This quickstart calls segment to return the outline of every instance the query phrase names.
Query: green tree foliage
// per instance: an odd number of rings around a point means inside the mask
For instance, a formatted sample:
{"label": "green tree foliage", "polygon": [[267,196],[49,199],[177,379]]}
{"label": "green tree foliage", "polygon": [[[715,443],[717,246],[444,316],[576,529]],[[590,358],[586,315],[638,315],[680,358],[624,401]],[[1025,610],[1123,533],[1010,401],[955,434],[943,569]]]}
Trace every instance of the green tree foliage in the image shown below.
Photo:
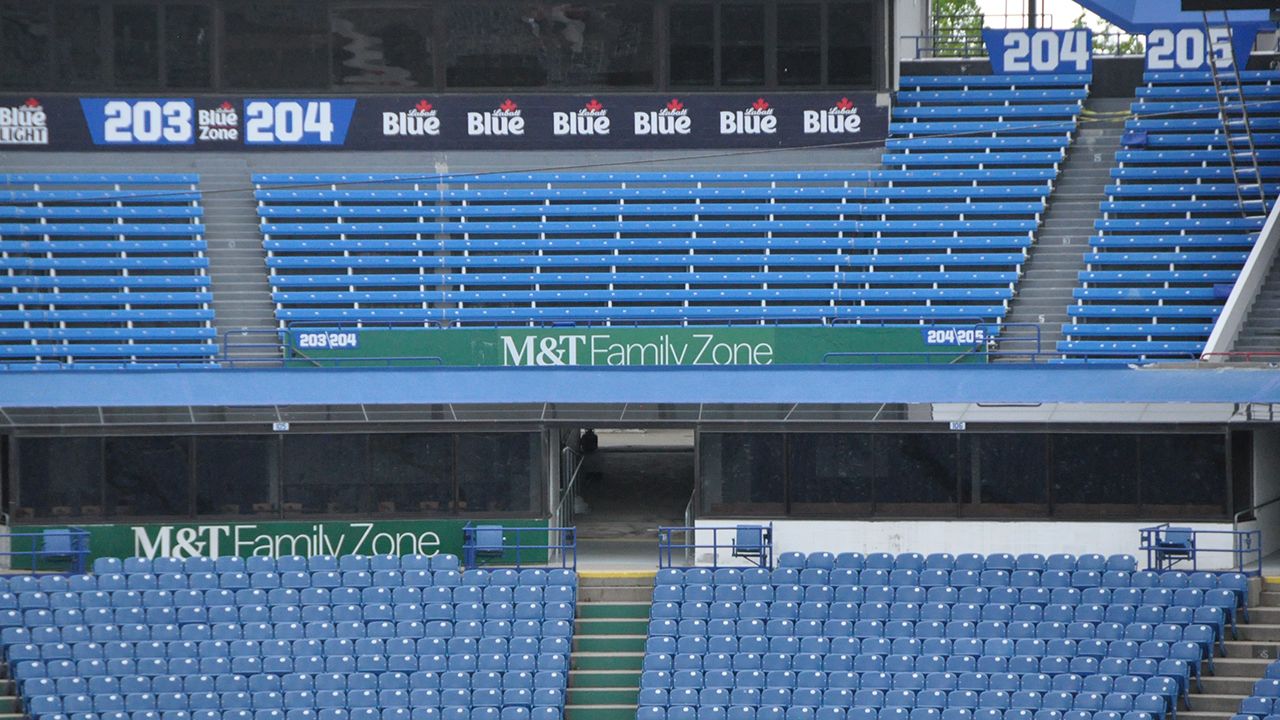
{"label": "green tree foliage", "polygon": [[[1117,28],[1110,23],[1106,23],[1102,28],[1093,30],[1093,50],[1095,55],[1144,55],[1144,44],[1141,36],[1127,34]],[[1085,16],[1082,12],[1074,21],[1073,27],[1081,28],[1086,26]]]}
{"label": "green tree foliage", "polygon": [[982,54],[981,31],[984,25],[984,16],[976,0],[932,0],[932,13],[934,44],[934,55],[941,57],[970,56]]}

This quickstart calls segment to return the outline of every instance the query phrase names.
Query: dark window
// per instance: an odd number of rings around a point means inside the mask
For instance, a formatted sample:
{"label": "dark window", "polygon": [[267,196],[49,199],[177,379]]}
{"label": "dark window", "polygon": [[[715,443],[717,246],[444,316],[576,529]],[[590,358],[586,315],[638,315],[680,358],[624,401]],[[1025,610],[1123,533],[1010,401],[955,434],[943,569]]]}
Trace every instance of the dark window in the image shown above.
{"label": "dark window", "polygon": [[764,433],[704,433],[699,436],[700,476],[703,510],[709,514],[728,515],[741,514],[746,515],[777,514],[785,508],[785,478],[784,435]]}
{"label": "dark window", "polygon": [[817,3],[782,3],[777,8],[777,69],[778,83],[783,86],[816,85],[821,82],[822,40],[821,23],[821,6]]}
{"label": "dark window", "polygon": [[48,81],[48,55],[50,35],[49,3],[44,0],[4,0],[0,5],[0,86],[33,90],[45,87]]}
{"label": "dark window", "polygon": [[864,0],[855,2],[836,2],[828,6],[828,84],[832,86],[867,86],[873,84],[876,30],[878,26],[876,4]]}
{"label": "dark window", "polygon": [[166,86],[176,88],[205,88],[211,86],[211,55],[212,13],[208,7],[191,5],[166,5],[164,9],[166,80]]}
{"label": "dark window", "polygon": [[283,480],[283,509],[286,514],[306,513],[353,514],[368,509],[367,464],[368,439],[366,435],[317,435],[293,434],[284,437]]}
{"label": "dark window", "polygon": [[445,80],[450,87],[644,86],[653,85],[653,9],[648,4],[627,2],[585,3],[465,2],[448,5],[448,60]]}
{"label": "dark window", "polygon": [[723,4],[720,9],[721,16],[720,23],[720,83],[727,86],[762,86],[765,80],[764,7],[756,5]]}
{"label": "dark window", "polygon": [[112,437],[105,440],[105,496],[108,514],[120,517],[190,516],[190,455],[191,437]]}
{"label": "dark window", "polygon": [[543,30],[528,13],[529,7],[512,2],[466,2],[450,4],[447,9],[447,44],[448,58],[445,82],[452,87],[534,87],[547,85],[549,81],[544,61]]}
{"label": "dark window", "polygon": [[273,436],[245,435],[241,436],[202,436],[196,438],[196,462],[197,515],[271,515],[277,512],[278,506],[273,497],[278,463],[277,438]]}
{"label": "dark window", "polygon": [[31,438],[18,440],[19,495],[15,515],[18,519],[77,517],[102,517],[102,451],[100,438]]}
{"label": "dark window", "polygon": [[882,474],[884,463],[878,462],[874,446],[875,436],[870,434],[835,434],[813,433],[790,435],[789,451],[790,480],[792,511],[798,514],[868,512],[874,499],[874,484]]}
{"label": "dark window", "polygon": [[669,35],[670,39],[669,62],[670,84],[677,86],[713,86],[715,79],[714,24],[714,7],[709,4],[673,5],[669,11]]}
{"label": "dark window", "polygon": [[335,8],[331,16],[333,77],[336,85],[386,89],[428,87],[433,84],[432,66],[433,61],[431,8],[427,7],[375,7],[371,8]]}
{"label": "dark window", "polygon": [[159,81],[159,40],[158,7],[154,5],[132,4],[122,4],[114,7],[113,19],[114,59],[115,83],[120,86],[139,87],[155,87]]}
{"label": "dark window", "polygon": [[1136,436],[1103,434],[1054,435],[1052,439],[1053,467],[1053,499],[1056,513],[1064,515],[1100,516],[1134,514],[1136,508],[1128,507],[1138,504],[1137,449]]}
{"label": "dark window", "polygon": [[[982,515],[1023,514],[1030,512],[1043,512],[1047,507],[1047,436],[1032,434],[962,434],[965,451],[962,455],[961,471],[966,513]],[[1028,509],[1027,505],[1042,506]]]}
{"label": "dark window", "polygon": [[376,434],[370,436],[371,475],[370,480],[376,496],[373,511],[380,513],[435,513],[451,511],[453,495],[453,436],[446,434]]}
{"label": "dark window", "polygon": [[1139,437],[1142,495],[1143,505],[1148,508],[1158,507],[1161,515],[1178,514],[1200,515],[1226,511],[1226,444],[1224,435],[1145,435]]}
{"label": "dark window", "polygon": [[[885,472],[876,486],[876,502],[887,506],[886,511],[911,514],[931,511],[921,505],[954,504],[957,500],[956,437],[948,434],[895,434],[877,436],[877,453],[885,462]],[[892,505],[913,506],[893,508]]]}
{"label": "dark window", "polygon": [[55,71],[55,82],[58,87],[74,88],[102,83],[103,69],[108,64],[103,56],[104,42],[102,36],[102,8],[96,5],[65,2],[55,6],[55,20],[52,46]]}
{"label": "dark window", "polygon": [[316,11],[314,3],[297,0],[275,0],[270,3],[245,0],[227,4],[224,11],[224,38],[223,47],[224,85],[237,88],[321,88],[329,85],[329,29],[326,15]]}
{"label": "dark window", "polygon": [[509,513],[528,513],[534,511],[540,492],[538,467],[539,449],[538,435],[531,433],[502,433],[496,434],[464,433],[457,436],[457,474],[459,505],[459,511],[476,514]]}

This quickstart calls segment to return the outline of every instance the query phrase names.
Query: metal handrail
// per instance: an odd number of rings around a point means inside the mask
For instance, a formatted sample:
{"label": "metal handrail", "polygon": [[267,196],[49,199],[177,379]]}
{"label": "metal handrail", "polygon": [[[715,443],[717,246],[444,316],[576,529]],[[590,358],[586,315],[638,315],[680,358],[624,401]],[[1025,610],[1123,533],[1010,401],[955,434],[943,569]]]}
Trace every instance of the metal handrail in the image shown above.
{"label": "metal handrail", "polygon": [[1257,510],[1280,502],[1280,496],[1261,503],[1259,503],[1238,512],[1233,515],[1233,531],[1238,531],[1238,526],[1242,517]]}
{"label": "metal handrail", "polygon": [[570,476],[569,481],[562,490],[558,503],[551,516],[552,522],[562,526],[571,526],[576,519],[573,506],[571,502],[568,507],[568,515],[563,515],[566,501],[572,498],[578,475],[585,460],[585,456],[571,447],[565,446],[561,452],[563,464],[567,456],[576,456],[577,462]]}

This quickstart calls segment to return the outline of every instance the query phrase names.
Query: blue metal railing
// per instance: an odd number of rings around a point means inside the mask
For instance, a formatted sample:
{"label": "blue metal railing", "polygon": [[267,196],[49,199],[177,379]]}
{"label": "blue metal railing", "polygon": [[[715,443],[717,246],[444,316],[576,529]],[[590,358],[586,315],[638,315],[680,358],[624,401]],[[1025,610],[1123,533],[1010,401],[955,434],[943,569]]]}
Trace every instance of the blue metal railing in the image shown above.
{"label": "blue metal railing", "polygon": [[7,545],[7,550],[0,551],[0,555],[9,558],[8,568],[0,569],[0,574],[32,573],[49,570],[64,570],[71,574],[83,574],[88,566],[90,532],[79,528],[45,529],[40,532],[18,532],[0,533],[0,543]]}
{"label": "blue metal railing", "polygon": [[[771,569],[773,565],[773,523],[717,527],[668,526],[658,527],[658,550],[659,568],[671,568],[707,566],[696,562],[697,550],[711,550],[709,567],[746,565]],[[700,533],[703,538],[710,533],[710,542],[699,542]],[[722,551],[727,551],[727,556],[722,558]]]}
{"label": "blue metal railing", "polygon": [[[1202,530],[1163,523],[1159,525],[1140,529],[1140,551],[1145,551],[1147,559],[1147,569],[1159,571],[1169,570],[1206,571],[1229,570],[1250,575],[1260,575],[1262,559],[1261,530]],[[1225,554],[1230,556],[1231,566],[1226,568],[1208,561]],[[1231,546],[1213,546],[1213,540],[1221,540],[1225,536]]]}
{"label": "blue metal railing", "polygon": [[463,565],[469,569],[484,566],[511,566],[517,569],[533,566],[540,567],[552,566],[577,570],[577,540],[575,527],[479,525],[469,522],[463,527]]}

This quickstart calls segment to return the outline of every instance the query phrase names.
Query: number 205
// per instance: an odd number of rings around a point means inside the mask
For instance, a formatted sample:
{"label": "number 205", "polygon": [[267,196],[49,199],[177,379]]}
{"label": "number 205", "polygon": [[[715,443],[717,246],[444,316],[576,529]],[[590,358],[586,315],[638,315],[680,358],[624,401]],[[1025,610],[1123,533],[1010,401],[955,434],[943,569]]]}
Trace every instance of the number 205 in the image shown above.
{"label": "number 205", "polygon": [[1074,66],[1075,73],[1087,71],[1091,51],[1088,30],[1073,30],[1060,33],[1055,31],[1027,32],[1011,32],[1006,35],[1003,59],[1005,72],[1059,72],[1063,65]]}

